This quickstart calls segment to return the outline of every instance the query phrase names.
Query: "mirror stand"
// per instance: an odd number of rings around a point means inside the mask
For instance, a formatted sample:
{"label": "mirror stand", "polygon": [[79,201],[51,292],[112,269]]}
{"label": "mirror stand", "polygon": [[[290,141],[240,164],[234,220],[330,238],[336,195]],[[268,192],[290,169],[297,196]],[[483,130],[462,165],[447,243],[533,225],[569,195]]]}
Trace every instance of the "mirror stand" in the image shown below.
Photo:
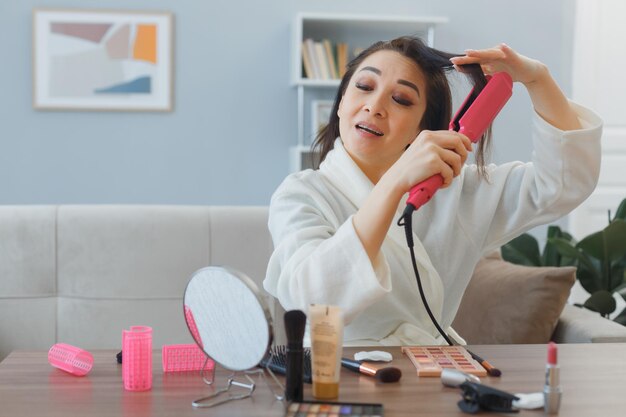
{"label": "mirror stand", "polygon": [[204,383],[208,385],[212,385],[214,383],[215,377],[215,370],[214,367],[211,371],[210,375],[210,379],[207,379],[205,375],[205,370],[208,362],[212,359],[207,355],[206,359],[201,371],[201,376],[203,380]]}
{"label": "mirror stand", "polygon": [[[232,401],[251,397],[256,387],[256,383],[249,375],[258,375],[263,379],[274,396],[276,400],[281,401],[284,399],[284,395],[278,395],[265,376],[264,369],[257,369],[253,370],[247,370],[243,373],[245,377],[249,382],[247,383],[234,380],[237,373],[236,371],[229,376],[227,386],[208,396],[199,399],[192,402],[193,407],[200,408],[209,408]],[[272,378],[284,393],[284,387],[270,369],[266,369]],[[246,392],[239,394],[230,393],[230,390],[232,386],[248,390]],[[214,382],[214,376],[209,382],[203,375],[203,379],[206,384],[211,386]],[[228,393],[226,397],[218,398],[220,395]]]}

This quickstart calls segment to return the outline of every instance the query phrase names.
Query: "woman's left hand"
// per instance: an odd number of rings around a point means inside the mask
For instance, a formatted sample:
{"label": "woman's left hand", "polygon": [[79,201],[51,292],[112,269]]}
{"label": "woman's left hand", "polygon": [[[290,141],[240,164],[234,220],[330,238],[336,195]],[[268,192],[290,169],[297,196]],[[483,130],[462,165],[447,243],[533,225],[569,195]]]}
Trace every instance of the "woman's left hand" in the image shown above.
{"label": "woman's left hand", "polygon": [[504,71],[510,74],[514,81],[519,81],[526,85],[532,84],[546,74],[547,70],[546,66],[541,62],[519,54],[507,45],[503,43],[492,48],[477,50],[465,50],[466,55],[450,59],[457,69],[459,65],[470,64],[476,63],[480,64],[485,74],[491,74]]}

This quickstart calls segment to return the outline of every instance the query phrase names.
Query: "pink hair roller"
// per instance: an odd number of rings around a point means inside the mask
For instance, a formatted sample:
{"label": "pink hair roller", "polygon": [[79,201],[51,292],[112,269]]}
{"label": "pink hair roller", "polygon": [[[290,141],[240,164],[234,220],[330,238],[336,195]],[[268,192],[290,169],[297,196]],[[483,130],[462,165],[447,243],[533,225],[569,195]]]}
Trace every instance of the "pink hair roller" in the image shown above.
{"label": "pink hair roller", "polygon": [[196,344],[181,344],[177,345],[164,345],[162,348],[162,363],[164,372],[173,372],[192,371],[203,370],[209,372],[213,371],[215,365],[214,361],[207,356]]}
{"label": "pink hair roller", "polygon": [[51,347],[48,353],[48,361],[52,366],[76,376],[83,376],[90,372],[93,366],[93,357],[91,353],[80,348],[68,344],[58,343]]}
{"label": "pink hair roller", "polygon": [[185,304],[184,309],[185,315],[190,331],[192,334],[192,336],[196,342],[197,343],[202,347],[203,347],[202,341],[199,334],[194,318],[193,314],[190,308],[186,305]]}
{"label": "pink hair roller", "polygon": [[128,330],[123,330],[122,337],[122,375],[125,389],[129,391],[143,391],[150,390],[152,386],[152,328],[145,326],[133,326]]}

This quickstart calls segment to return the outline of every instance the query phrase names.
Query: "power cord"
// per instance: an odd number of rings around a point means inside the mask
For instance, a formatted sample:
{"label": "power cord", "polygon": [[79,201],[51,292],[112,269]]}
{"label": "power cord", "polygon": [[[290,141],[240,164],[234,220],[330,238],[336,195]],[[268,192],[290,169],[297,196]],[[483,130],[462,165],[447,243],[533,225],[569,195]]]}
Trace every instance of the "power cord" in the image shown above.
{"label": "power cord", "polygon": [[417,265],[414,250],[414,244],[412,232],[412,214],[415,209],[412,205],[408,204],[406,207],[402,216],[398,221],[398,225],[404,227],[407,243],[411,256],[412,264],[422,302],[432,322],[439,333],[450,346],[455,345],[438,323],[431,310],[428,303],[423,290],[422,284]]}

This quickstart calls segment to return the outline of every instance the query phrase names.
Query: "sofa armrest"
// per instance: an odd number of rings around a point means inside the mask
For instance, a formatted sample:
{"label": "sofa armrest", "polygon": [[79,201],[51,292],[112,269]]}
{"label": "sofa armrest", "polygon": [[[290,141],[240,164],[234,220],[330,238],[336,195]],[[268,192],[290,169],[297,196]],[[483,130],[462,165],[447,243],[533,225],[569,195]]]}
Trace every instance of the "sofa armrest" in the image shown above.
{"label": "sofa armrest", "polygon": [[594,343],[611,342],[613,343],[626,342],[626,327],[602,317],[597,313],[570,305],[565,305],[555,330],[552,336],[552,340],[558,343]]}

